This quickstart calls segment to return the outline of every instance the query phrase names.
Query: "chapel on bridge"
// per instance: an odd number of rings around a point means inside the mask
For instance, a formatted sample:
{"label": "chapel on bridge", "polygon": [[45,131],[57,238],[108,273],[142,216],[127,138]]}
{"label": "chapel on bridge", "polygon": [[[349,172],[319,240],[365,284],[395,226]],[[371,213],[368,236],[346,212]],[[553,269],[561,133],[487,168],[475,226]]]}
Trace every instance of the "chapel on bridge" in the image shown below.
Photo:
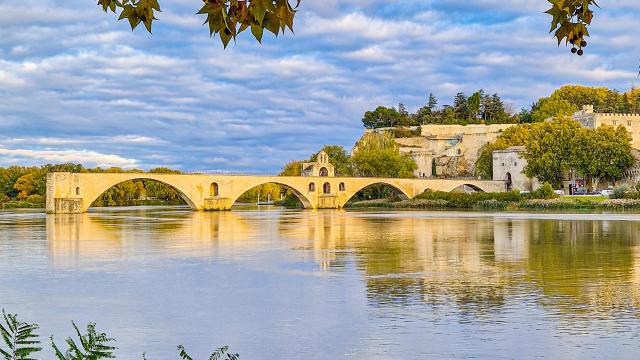
{"label": "chapel on bridge", "polygon": [[325,151],[321,151],[317,156],[317,160],[314,162],[303,163],[302,168],[301,175],[307,177],[335,177],[335,167],[329,162],[329,158]]}

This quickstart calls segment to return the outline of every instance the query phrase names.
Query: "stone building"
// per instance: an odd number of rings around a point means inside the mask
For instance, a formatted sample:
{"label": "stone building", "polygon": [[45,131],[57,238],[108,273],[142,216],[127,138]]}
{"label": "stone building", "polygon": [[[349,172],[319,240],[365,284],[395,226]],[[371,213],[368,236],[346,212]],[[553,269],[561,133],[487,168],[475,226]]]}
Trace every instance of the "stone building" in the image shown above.
{"label": "stone building", "polygon": [[[475,171],[475,163],[478,158],[481,148],[488,143],[495,141],[502,131],[516,124],[496,124],[492,125],[421,125],[421,135],[415,137],[397,138],[395,142],[399,144],[401,152],[409,154],[417,164],[415,172],[416,177],[426,178],[438,176],[447,177],[455,177],[472,176]],[[371,131],[382,131],[388,129],[368,130]]]}
{"label": "stone building", "polygon": [[303,163],[301,172],[302,176],[311,177],[335,177],[335,167],[329,162],[329,158],[327,154],[322,150],[317,156],[316,162]]}
{"label": "stone building", "polygon": [[603,125],[607,125],[616,127],[621,126],[625,127],[629,132],[632,137],[632,147],[635,149],[640,149],[640,114],[605,113],[595,113],[593,105],[585,105],[581,110],[575,113],[572,117],[579,122],[585,127],[590,128],[597,128]]}
{"label": "stone building", "polygon": [[504,180],[506,184],[507,190],[532,191],[536,190],[539,186],[538,180],[534,178],[530,178],[524,174],[524,169],[527,164],[527,162],[523,155],[526,151],[525,146],[514,146],[503,150],[498,150],[493,152],[493,180]]}

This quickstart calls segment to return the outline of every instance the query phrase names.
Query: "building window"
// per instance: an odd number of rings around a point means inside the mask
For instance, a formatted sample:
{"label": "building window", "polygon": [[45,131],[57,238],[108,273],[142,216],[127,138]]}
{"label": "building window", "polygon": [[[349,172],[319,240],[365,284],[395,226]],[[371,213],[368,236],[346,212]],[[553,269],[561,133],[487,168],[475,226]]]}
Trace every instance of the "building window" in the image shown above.
{"label": "building window", "polygon": [[319,173],[320,177],[328,177],[329,173],[327,168],[325,167],[323,167],[321,168]]}
{"label": "building window", "polygon": [[341,182],[339,185],[339,191],[343,192],[347,190],[346,189],[345,183]]}
{"label": "building window", "polygon": [[315,192],[315,182],[314,184],[313,182],[309,184],[309,192]]}
{"label": "building window", "polygon": [[329,184],[328,182],[323,185],[323,193],[326,194],[330,194],[331,192],[331,187],[330,182]]}
{"label": "building window", "polygon": [[633,123],[629,120],[627,123],[629,127],[631,127],[631,123]]}
{"label": "building window", "polygon": [[218,184],[214,182],[215,183],[211,183],[210,188],[210,195],[211,197],[215,197],[219,195],[219,188]]}
{"label": "building window", "polygon": [[617,125],[617,121],[615,120],[613,120],[612,123],[614,126]]}
{"label": "building window", "polygon": [[514,164],[514,165],[516,168],[518,164],[517,163],[516,161]]}
{"label": "building window", "polygon": [[505,163],[502,163],[503,168],[505,165]]}
{"label": "building window", "polygon": [[80,187],[76,187],[76,195],[80,195]]}

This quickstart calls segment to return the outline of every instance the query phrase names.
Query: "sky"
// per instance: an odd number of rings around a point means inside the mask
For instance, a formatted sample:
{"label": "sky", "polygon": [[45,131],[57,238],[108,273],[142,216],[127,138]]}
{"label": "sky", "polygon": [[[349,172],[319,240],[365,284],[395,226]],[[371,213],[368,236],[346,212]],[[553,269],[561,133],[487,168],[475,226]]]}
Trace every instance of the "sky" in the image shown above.
{"label": "sky", "polygon": [[203,2],[196,0],[160,0],[161,8],[152,36],[141,26],[132,33],[127,22],[103,13],[94,0],[0,0],[0,166],[74,162],[92,166],[148,169],[163,166],[191,172],[277,173],[287,161],[307,158],[326,144],[338,144],[350,149],[362,133],[362,115],[380,105],[395,106],[402,101],[411,112],[424,105],[430,92],[438,97],[440,105],[449,104],[457,92],[471,93],[481,88],[490,93],[499,93],[516,111],[566,83],[603,86],[625,91],[637,81],[640,44],[633,36],[640,33],[640,0],[601,0],[584,57],[573,56],[564,45],[558,48],[549,32],[550,18],[544,14],[547,0],[303,0],[296,17],[295,32],[277,38],[267,35],[261,45],[247,31],[225,50],[218,39],[211,39],[201,16],[194,15]]}

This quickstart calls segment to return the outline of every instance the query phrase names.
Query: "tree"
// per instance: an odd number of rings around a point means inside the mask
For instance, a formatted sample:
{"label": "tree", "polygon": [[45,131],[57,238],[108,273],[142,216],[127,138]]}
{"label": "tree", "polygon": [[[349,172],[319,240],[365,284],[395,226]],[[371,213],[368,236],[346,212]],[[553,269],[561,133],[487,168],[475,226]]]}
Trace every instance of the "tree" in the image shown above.
{"label": "tree", "polygon": [[538,101],[531,113],[531,118],[534,122],[538,122],[543,121],[549,118],[560,116],[569,116],[573,114],[578,110],[577,106],[564,99],[543,98]]}
{"label": "tree", "polygon": [[631,137],[627,130],[621,126],[616,128],[609,126],[602,126],[596,129],[581,129],[575,138],[574,145],[573,164],[577,171],[589,180],[593,187],[597,188],[601,178],[620,179],[623,175],[625,170],[634,165],[635,159],[632,153],[631,141]]}
{"label": "tree", "polygon": [[431,94],[430,92],[427,105],[427,109],[428,109],[430,114],[434,112],[437,108],[438,101],[437,100],[437,99],[432,92]]}
{"label": "tree", "polygon": [[387,132],[381,133],[371,132],[363,135],[358,141],[354,147],[352,158],[355,176],[374,177],[393,177],[406,178],[413,177],[413,171],[418,167],[415,163],[407,154],[401,153],[393,135]]}
{"label": "tree", "polygon": [[283,169],[280,173],[279,176],[301,176],[302,161],[298,161],[297,160],[289,162],[285,165]]}
{"label": "tree", "polygon": [[13,187],[18,192],[17,197],[20,199],[26,199],[29,195],[38,193],[39,184],[39,178],[43,177],[37,172],[31,172],[20,177],[15,183]]}
{"label": "tree", "polygon": [[467,100],[468,118],[473,121],[477,120],[480,116],[481,105],[481,101],[483,94],[483,90],[479,90],[471,95]]}
{"label": "tree", "polygon": [[461,120],[464,119],[468,119],[469,117],[468,101],[466,96],[462,92],[458,92],[454,98],[453,109],[455,113],[456,118]]}
{"label": "tree", "polygon": [[404,116],[394,108],[387,108],[383,106],[379,106],[373,111],[367,111],[364,116],[362,121],[366,129],[371,129],[387,127],[393,127],[397,125],[405,125],[409,122],[409,118],[406,115]]}
{"label": "tree", "polygon": [[[302,0],[204,0],[204,4],[196,14],[207,16],[205,21],[208,25],[211,37],[218,33],[225,49],[231,39],[236,39],[237,35],[249,28],[254,37],[261,43],[265,29],[277,36],[287,28],[293,32],[293,23],[297,8]],[[98,0],[98,5],[102,7],[105,13],[109,11],[119,15],[118,20],[127,19],[132,29],[143,23],[148,32],[152,33],[152,26],[156,13],[161,11],[158,0]]]}
{"label": "tree", "polygon": [[0,346],[0,356],[5,360],[31,360],[31,354],[38,353],[42,349],[39,345],[38,335],[35,333],[39,327],[37,324],[31,324],[18,321],[16,314],[6,314],[4,310],[2,312],[4,322],[0,324],[0,334],[4,343],[4,347]]}
{"label": "tree", "polygon": [[575,162],[574,155],[574,148],[576,145],[576,137],[582,128],[578,122],[572,119],[564,117],[560,117],[550,122],[541,122],[532,127],[526,143],[527,150],[525,154],[527,165],[524,170],[526,175],[530,177],[536,177],[541,181],[547,181],[555,186],[559,186],[563,178],[566,171],[570,169]]}

